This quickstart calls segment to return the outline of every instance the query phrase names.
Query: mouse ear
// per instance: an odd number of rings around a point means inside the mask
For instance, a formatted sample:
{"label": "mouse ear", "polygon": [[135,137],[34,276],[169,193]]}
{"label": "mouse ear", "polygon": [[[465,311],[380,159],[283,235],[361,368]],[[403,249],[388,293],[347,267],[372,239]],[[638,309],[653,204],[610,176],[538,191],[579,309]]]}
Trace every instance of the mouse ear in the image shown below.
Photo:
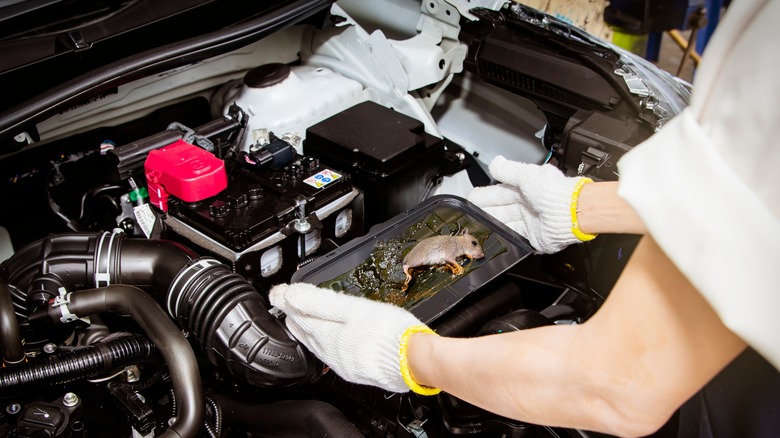
{"label": "mouse ear", "polygon": [[460,232],[459,235],[465,235],[469,233],[468,228],[464,227],[463,227]]}

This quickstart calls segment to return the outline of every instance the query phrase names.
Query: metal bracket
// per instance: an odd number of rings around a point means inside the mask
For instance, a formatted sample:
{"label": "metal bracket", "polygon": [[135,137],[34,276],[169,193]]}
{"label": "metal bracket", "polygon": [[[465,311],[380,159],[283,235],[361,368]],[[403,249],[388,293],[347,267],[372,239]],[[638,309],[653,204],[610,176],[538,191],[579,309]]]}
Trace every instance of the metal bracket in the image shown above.
{"label": "metal bracket", "polygon": [[427,420],[423,421],[416,419],[409,423],[406,427],[409,432],[416,438],[428,438],[427,434],[423,428],[423,426]]}

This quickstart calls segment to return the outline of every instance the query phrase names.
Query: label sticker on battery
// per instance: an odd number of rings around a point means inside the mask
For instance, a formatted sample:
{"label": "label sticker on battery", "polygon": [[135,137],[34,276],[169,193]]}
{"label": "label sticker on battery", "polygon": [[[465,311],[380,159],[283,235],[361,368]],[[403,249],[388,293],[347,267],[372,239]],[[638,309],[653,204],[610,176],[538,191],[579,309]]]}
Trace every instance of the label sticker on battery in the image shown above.
{"label": "label sticker on battery", "polygon": [[326,169],[321,171],[316,174],[305,179],[304,182],[309,185],[318,189],[323,187],[340,178],[341,178],[341,175],[328,169]]}

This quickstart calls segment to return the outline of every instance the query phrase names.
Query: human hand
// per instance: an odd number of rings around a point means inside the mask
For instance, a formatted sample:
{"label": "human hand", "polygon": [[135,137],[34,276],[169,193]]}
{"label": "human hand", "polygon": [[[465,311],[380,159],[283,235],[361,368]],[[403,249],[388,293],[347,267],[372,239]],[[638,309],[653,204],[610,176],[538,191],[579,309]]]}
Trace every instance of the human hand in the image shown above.
{"label": "human hand", "polygon": [[554,253],[572,244],[593,239],[596,236],[581,232],[577,222],[577,202],[581,188],[590,179],[579,177],[567,177],[558,169],[551,165],[538,165],[510,161],[499,155],[489,165],[490,174],[502,184],[473,189],[466,198],[529,240],[532,246],[540,253]]}
{"label": "human hand", "polygon": [[438,393],[438,389],[420,386],[411,379],[406,360],[406,346],[410,335],[420,332],[433,333],[428,327],[408,311],[394,305],[345,294],[303,283],[283,284],[272,287],[269,298],[271,304],[286,313],[286,324],[291,333],[321,360],[343,378],[350,382],[375,386],[394,392],[406,392],[411,389],[423,395],[432,395]]}

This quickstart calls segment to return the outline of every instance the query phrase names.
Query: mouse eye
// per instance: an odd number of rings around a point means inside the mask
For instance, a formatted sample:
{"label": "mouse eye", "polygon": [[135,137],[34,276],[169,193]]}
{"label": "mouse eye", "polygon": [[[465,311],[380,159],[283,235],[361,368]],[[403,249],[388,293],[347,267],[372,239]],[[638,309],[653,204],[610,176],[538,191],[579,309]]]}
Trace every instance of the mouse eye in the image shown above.
{"label": "mouse eye", "polygon": [[472,242],[471,242],[473,246],[477,246],[477,242],[476,240],[472,240]]}

